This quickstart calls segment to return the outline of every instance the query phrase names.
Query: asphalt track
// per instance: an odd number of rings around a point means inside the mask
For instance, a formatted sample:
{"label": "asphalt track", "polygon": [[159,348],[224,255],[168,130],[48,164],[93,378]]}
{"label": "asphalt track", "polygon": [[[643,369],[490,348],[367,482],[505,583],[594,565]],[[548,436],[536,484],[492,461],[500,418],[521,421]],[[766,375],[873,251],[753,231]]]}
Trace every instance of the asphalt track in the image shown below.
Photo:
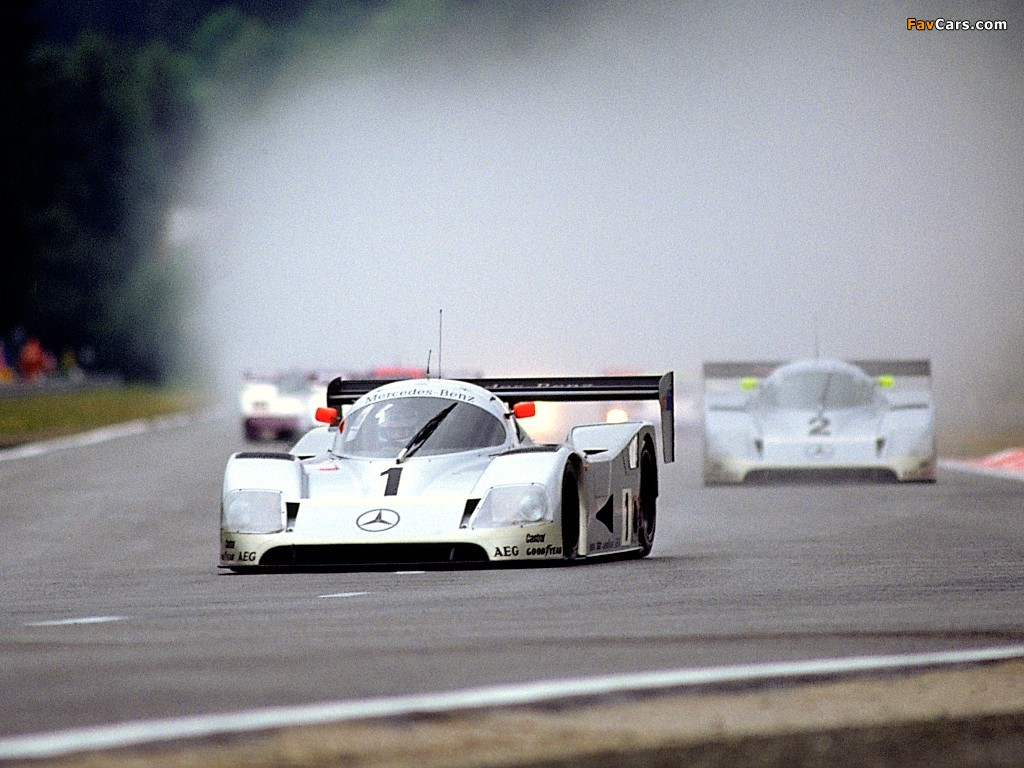
{"label": "asphalt track", "polygon": [[333,702],[356,702],[471,689],[587,679],[611,675],[1024,646],[1024,485],[1016,481],[946,470],[935,485],[865,485],[704,488],[698,483],[695,434],[680,433],[680,462],[663,470],[657,543],[650,559],[550,568],[246,575],[223,574],[217,570],[217,510],[224,460],[243,445],[234,419],[206,419],[156,430],[124,430],[115,438],[0,461],[0,562],[5,572],[0,592],[0,739],[95,726]]}

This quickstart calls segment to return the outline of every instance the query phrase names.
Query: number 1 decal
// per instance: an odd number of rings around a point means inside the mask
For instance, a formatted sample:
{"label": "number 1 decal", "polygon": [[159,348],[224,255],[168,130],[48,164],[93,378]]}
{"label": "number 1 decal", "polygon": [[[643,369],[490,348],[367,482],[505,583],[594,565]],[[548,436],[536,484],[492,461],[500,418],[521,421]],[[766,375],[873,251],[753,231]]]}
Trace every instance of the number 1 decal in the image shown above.
{"label": "number 1 decal", "polygon": [[381,473],[381,476],[387,476],[387,481],[384,493],[385,496],[397,495],[397,491],[403,467],[397,466],[399,467],[393,467]]}

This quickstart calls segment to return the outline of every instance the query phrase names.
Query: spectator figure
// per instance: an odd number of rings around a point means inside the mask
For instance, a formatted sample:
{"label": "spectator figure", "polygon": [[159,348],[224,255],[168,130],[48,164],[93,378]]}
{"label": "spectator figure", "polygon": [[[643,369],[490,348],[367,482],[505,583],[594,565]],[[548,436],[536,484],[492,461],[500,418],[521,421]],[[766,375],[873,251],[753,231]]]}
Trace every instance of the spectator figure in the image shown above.
{"label": "spectator figure", "polygon": [[27,339],[21,350],[18,362],[20,371],[23,378],[28,381],[34,381],[49,374],[53,368],[53,358],[43,347],[37,338],[33,336]]}
{"label": "spectator figure", "polygon": [[74,351],[69,348],[65,348],[60,357],[58,370],[60,375],[65,378],[73,380],[78,380],[82,379],[84,375],[78,364]]}
{"label": "spectator figure", "polygon": [[91,370],[95,363],[96,357],[95,351],[92,346],[87,345],[79,349],[78,356],[78,364],[83,371]]}
{"label": "spectator figure", "polygon": [[4,342],[0,339],[0,384],[9,383],[13,381],[16,376],[7,359]]}

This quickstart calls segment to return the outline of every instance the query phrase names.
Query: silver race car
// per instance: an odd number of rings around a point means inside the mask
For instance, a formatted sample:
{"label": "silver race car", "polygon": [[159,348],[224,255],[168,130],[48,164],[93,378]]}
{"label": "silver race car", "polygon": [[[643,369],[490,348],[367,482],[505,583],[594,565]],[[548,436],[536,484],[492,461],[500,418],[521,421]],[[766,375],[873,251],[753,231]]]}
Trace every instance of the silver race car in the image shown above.
{"label": "silver race car", "polygon": [[703,366],[705,393],[704,418],[704,482],[710,484],[779,479],[862,479],[930,482],[936,479],[936,449],[929,360],[868,361],[810,360],[792,362],[708,363]]}
{"label": "silver race car", "polygon": [[317,417],[329,425],[312,431],[289,453],[246,451],[230,456],[225,473],[221,511],[220,566],[234,570],[307,567],[362,567],[382,565],[569,561],[609,555],[647,556],[654,542],[658,488],[655,427],[645,422],[605,423],[574,426],[563,443],[536,444],[522,424],[536,411],[535,401],[659,400],[661,407],[661,445],[666,463],[674,459],[673,375],[661,376],[461,380],[419,379],[389,382],[334,379]]}

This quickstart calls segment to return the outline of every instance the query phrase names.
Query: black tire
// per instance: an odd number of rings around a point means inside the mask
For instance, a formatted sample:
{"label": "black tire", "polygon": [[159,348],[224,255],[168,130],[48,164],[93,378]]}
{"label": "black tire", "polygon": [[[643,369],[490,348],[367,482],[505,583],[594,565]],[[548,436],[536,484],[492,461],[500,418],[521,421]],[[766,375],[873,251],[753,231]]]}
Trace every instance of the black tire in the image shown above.
{"label": "black tire", "polygon": [[561,497],[562,547],[563,558],[572,561],[580,558],[579,545],[580,498],[579,493],[579,472],[572,462],[566,464],[563,474]]}
{"label": "black tire", "polygon": [[637,526],[637,538],[641,548],[638,553],[638,558],[646,557],[650,552],[654,543],[657,518],[657,468],[653,450],[649,443],[645,442],[641,452],[640,461],[640,476],[639,497],[637,501],[638,513],[636,522]]}

